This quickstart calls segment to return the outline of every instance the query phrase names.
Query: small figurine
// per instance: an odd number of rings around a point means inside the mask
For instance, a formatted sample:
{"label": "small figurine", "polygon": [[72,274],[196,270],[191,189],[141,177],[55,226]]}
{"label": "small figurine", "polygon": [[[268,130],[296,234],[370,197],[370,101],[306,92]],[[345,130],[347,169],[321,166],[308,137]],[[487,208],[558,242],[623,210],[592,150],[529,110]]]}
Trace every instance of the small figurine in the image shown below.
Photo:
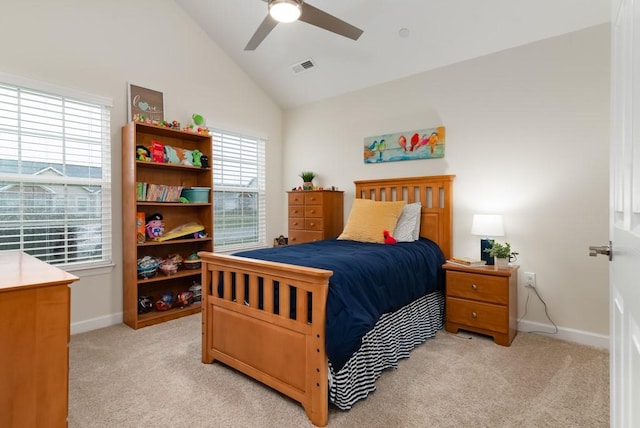
{"label": "small figurine", "polygon": [[200,158],[201,167],[204,168],[208,168],[209,166],[209,161],[208,156],[204,155],[201,155]]}
{"label": "small figurine", "polygon": [[136,148],[136,160],[141,161],[151,161],[151,159],[149,149],[142,145],[137,145]]}
{"label": "small figurine", "polygon": [[147,236],[152,239],[162,236],[164,231],[164,227],[163,216],[159,213],[154,213],[146,218],[146,228]]}
{"label": "small figurine", "polygon": [[198,149],[194,149],[192,153],[193,159],[193,166],[197,167],[201,167],[201,163],[202,151],[201,153]]}

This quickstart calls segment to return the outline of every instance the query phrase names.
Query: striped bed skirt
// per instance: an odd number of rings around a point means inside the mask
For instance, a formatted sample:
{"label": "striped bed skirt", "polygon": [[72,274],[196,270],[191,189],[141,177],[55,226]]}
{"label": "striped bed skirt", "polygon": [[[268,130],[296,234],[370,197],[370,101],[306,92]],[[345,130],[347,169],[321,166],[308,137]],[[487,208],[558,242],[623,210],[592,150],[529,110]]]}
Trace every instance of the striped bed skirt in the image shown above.
{"label": "striped bed skirt", "polygon": [[385,369],[396,368],[400,359],[408,358],[411,350],[436,334],[444,326],[444,312],[445,304],[443,293],[438,291],[427,295],[394,312],[383,315],[375,325],[373,329],[364,336],[360,349],[354,353],[340,371],[335,373],[329,361],[329,401],[342,410],[348,410],[359,400],[364,398],[371,392],[375,391],[375,381]]}

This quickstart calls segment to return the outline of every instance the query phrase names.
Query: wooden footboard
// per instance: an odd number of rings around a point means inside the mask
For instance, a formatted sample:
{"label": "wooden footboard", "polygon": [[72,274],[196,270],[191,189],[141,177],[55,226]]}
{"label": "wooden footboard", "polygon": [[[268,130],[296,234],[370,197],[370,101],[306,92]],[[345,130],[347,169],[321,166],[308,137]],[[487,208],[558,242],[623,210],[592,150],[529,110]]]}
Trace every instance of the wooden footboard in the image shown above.
{"label": "wooden footboard", "polygon": [[[204,252],[199,252],[202,262],[202,361],[207,364],[217,360],[234,368],[275,389],[301,403],[310,420],[317,426],[326,426],[328,421],[328,367],[325,349],[325,323],[328,283],[331,271]],[[292,298],[295,304],[292,309]]]}

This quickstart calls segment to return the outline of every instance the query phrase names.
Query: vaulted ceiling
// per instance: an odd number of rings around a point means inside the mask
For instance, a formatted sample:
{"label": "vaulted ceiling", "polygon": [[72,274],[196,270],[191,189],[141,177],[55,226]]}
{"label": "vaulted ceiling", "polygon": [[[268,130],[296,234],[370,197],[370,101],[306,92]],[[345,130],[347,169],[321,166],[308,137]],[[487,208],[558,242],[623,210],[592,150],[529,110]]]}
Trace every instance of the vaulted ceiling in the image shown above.
{"label": "vaulted ceiling", "polygon": [[[267,14],[267,2],[260,0],[175,0],[236,63],[284,109],[290,108],[506,49],[609,22],[610,0],[309,0],[308,3],[363,30],[362,36],[356,41],[349,39],[300,21],[287,24],[279,23],[254,51],[243,50]],[[310,69],[299,65],[306,61],[313,63]]]}

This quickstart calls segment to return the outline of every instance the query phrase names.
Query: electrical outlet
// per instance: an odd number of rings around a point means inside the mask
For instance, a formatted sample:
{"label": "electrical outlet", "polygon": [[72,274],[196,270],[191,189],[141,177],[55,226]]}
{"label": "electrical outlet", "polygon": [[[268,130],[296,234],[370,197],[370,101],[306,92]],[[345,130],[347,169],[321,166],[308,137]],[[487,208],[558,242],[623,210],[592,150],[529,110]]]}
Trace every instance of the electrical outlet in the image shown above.
{"label": "electrical outlet", "polygon": [[524,272],[525,280],[525,286],[528,287],[535,288],[536,284],[536,274],[532,272]]}

